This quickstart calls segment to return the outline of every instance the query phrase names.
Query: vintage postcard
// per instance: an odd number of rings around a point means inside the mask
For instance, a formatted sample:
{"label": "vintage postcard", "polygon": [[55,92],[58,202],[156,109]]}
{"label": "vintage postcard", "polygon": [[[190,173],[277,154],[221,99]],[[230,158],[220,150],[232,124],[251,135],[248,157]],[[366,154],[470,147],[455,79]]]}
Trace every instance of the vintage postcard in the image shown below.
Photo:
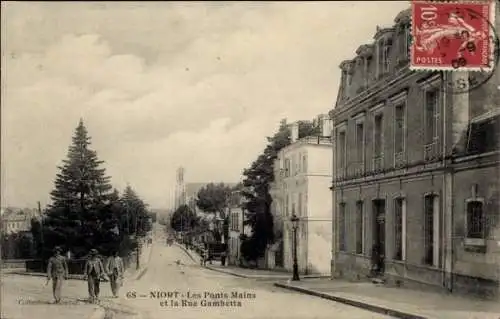
{"label": "vintage postcard", "polygon": [[195,1],[39,2],[1,1],[1,286],[0,319],[161,319],[165,318],[298,319],[406,318],[429,319],[500,319],[500,10],[496,0],[418,1]]}

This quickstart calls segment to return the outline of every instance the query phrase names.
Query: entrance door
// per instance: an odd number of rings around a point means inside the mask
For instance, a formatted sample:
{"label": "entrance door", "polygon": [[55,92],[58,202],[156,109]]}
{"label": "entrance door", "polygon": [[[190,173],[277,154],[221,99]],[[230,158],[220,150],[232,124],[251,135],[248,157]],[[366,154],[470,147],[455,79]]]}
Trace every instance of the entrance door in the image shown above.
{"label": "entrance door", "polygon": [[385,256],[385,200],[381,199],[373,200],[373,244],[376,244],[378,246],[380,254]]}

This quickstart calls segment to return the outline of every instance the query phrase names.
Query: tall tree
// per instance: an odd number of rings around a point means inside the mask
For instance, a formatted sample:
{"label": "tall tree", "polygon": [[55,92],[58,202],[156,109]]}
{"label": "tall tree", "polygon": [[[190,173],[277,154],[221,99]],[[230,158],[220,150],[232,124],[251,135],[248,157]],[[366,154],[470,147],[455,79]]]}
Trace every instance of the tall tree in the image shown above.
{"label": "tall tree", "polygon": [[197,196],[196,205],[203,211],[215,214],[218,213],[221,218],[225,218],[225,211],[228,206],[231,194],[232,188],[224,183],[214,184],[215,183],[210,183],[198,190]]}
{"label": "tall tree", "polygon": [[149,220],[149,214],[147,210],[147,206],[145,202],[139,197],[135,190],[133,190],[131,186],[127,185],[122,196],[121,201],[127,217],[126,220],[127,223],[126,228],[128,233],[131,234],[133,233],[139,236],[144,236],[146,232],[150,230],[151,228],[147,221]]}
{"label": "tall tree", "polygon": [[172,214],[170,222],[171,227],[176,231],[190,231],[196,228],[199,224],[199,220],[194,212],[190,209],[188,205],[180,205],[176,211]]}
{"label": "tall tree", "polygon": [[244,249],[247,258],[254,259],[264,255],[267,245],[273,242],[274,238],[273,227],[273,218],[270,209],[272,201],[272,197],[269,193],[270,185],[274,180],[274,162],[280,150],[291,143],[290,132],[286,120],[282,120],[278,131],[271,137],[267,138],[268,144],[261,155],[251,164],[250,168],[244,170],[243,174],[244,178],[243,183],[244,189],[242,193],[246,198],[247,222],[253,228],[252,236],[248,239],[250,243],[243,245],[252,249]]}
{"label": "tall tree", "polygon": [[98,159],[96,152],[90,148],[91,140],[82,120],[80,120],[69,148],[67,157],[59,168],[60,172],[56,176],[54,189],[51,193],[52,203],[49,207],[43,228],[45,243],[44,248],[46,252],[51,246],[58,245],[75,250],[77,255],[93,246],[98,246],[102,239],[102,221],[110,217],[106,215],[110,212],[102,208],[109,204],[111,188],[110,179],[105,173],[105,169],[100,167],[104,163]]}
{"label": "tall tree", "polygon": [[228,186],[223,183],[216,184],[210,183],[198,191],[196,205],[203,211],[215,214],[220,220],[216,219],[215,222],[214,237],[217,242],[225,243],[229,233],[229,215],[226,213],[230,203],[232,191],[232,187]]}
{"label": "tall tree", "polygon": [[52,204],[49,208],[56,209],[67,209],[80,214],[85,214],[101,206],[104,202],[108,200],[112,187],[109,182],[110,178],[105,173],[105,169],[100,167],[103,163],[103,161],[98,160],[96,152],[90,148],[91,142],[88,132],[82,120],[80,120],[68,151],[67,159],[63,160],[63,165],[59,167],[60,173],[56,174],[55,188],[51,193]]}

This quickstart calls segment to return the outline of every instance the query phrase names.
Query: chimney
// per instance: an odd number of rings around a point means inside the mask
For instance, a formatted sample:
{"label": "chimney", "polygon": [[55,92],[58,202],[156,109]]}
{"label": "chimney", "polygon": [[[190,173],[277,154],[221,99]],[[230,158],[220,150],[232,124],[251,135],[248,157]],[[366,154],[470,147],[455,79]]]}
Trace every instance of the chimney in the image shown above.
{"label": "chimney", "polygon": [[323,114],[319,117],[321,128],[321,135],[324,137],[330,137],[332,133],[332,122],[327,114]]}
{"label": "chimney", "polygon": [[299,123],[297,122],[290,124],[291,128],[291,143],[293,143],[297,141],[299,136]]}

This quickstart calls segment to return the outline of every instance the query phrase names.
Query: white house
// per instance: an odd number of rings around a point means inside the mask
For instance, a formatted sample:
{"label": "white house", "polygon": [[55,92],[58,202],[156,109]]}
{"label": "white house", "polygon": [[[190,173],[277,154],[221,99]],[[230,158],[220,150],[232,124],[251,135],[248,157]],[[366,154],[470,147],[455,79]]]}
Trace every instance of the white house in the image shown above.
{"label": "white house", "polygon": [[274,204],[272,208],[275,221],[282,234],[283,248],[283,263],[285,269],[291,271],[293,266],[293,231],[290,219],[294,212],[299,219],[297,234],[297,247],[299,272],[310,274],[329,274],[331,266],[332,214],[332,198],[330,188],[332,177],[332,162],[331,123],[326,115],[320,115],[321,136],[298,138],[298,123],[291,124],[291,132],[292,144],[281,150],[275,164],[275,182],[272,186],[271,194]]}

